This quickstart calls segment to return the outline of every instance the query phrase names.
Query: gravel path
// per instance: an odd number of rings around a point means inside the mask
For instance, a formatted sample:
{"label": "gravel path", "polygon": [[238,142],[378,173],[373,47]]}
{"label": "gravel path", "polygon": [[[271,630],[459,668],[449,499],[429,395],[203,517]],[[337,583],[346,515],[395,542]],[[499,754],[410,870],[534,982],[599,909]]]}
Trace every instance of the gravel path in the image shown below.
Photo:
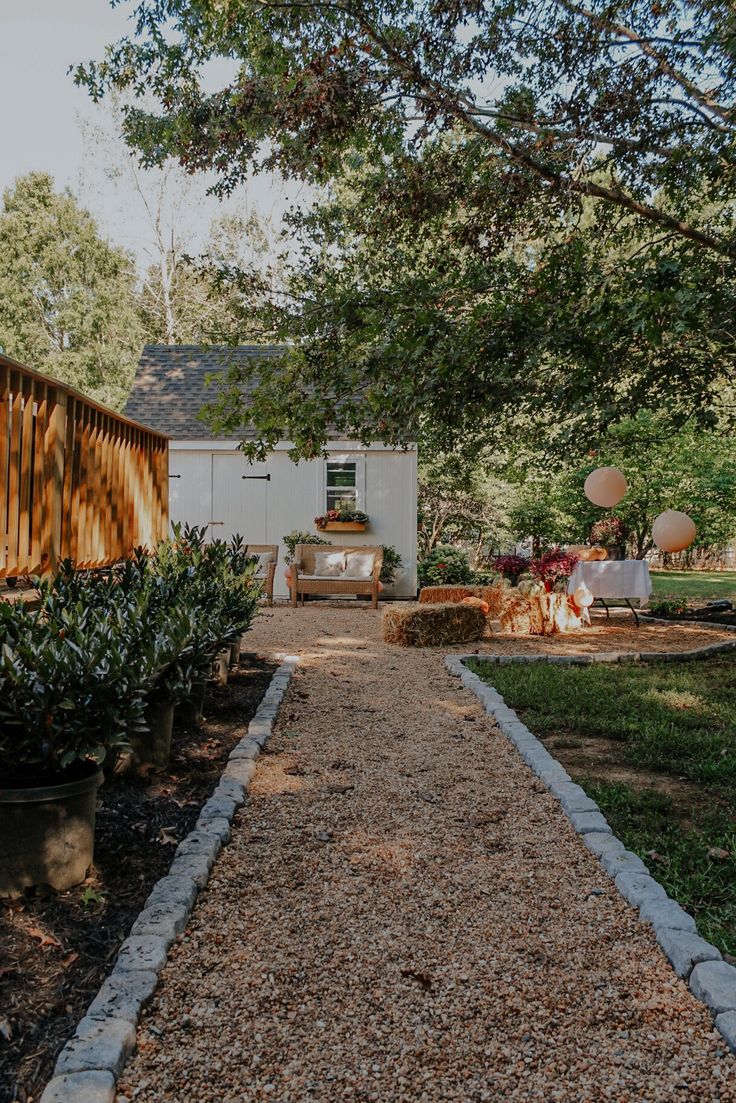
{"label": "gravel path", "polygon": [[[442,668],[443,651],[406,651],[379,643],[379,620],[370,609],[313,604],[296,611],[278,607],[262,615],[249,638],[253,648],[301,654],[302,659],[267,754],[261,757],[248,800],[185,934],[174,948],[156,997],[139,1030],[138,1051],[121,1080],[118,1099],[184,1103],[331,1103],[343,1100],[401,1103],[493,1101],[736,1101],[736,1064],[713,1029],[710,1016],[674,975],[653,939],[570,828],[554,800],[530,774],[472,697]],[[632,634],[638,651],[694,646],[718,637],[691,629],[645,628],[633,634],[628,626],[585,635],[585,646],[617,651]],[[523,651],[527,641],[495,641]],[[579,650],[573,640],[544,643]]]}

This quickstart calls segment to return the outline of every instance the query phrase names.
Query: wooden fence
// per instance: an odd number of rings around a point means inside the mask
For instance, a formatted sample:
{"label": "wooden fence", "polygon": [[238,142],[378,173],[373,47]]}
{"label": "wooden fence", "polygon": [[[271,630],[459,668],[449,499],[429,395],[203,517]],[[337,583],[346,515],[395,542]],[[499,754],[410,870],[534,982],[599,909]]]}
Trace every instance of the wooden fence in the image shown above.
{"label": "wooden fence", "polygon": [[140,544],[152,548],[168,531],[168,438],[116,414],[54,380],[0,355],[0,578],[52,570],[62,558],[71,557],[79,567],[98,567],[115,562]]}

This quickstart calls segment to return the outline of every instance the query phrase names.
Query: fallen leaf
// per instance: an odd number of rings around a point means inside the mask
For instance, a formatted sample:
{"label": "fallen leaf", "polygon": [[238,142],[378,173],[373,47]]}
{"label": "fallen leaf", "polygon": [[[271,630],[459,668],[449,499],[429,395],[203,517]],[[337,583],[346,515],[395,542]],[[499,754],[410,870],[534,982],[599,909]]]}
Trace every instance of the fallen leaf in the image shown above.
{"label": "fallen leaf", "polygon": [[27,933],[32,937],[39,940],[41,947],[48,946],[61,947],[61,943],[53,936],[36,927],[28,928]]}
{"label": "fallen leaf", "polygon": [[666,863],[667,859],[662,855],[655,850],[651,850],[645,853],[650,860],[661,863]]}
{"label": "fallen leaf", "polygon": [[707,857],[713,859],[722,860],[727,859],[731,856],[728,850],[718,847],[710,847],[707,852]]}
{"label": "fallen leaf", "polygon": [[68,968],[75,962],[79,959],[79,953],[73,952],[63,959],[61,963],[64,968]]}
{"label": "fallen leaf", "polygon": [[13,1034],[11,1025],[8,1019],[4,1017],[0,1017],[0,1035],[4,1040],[8,1042],[12,1040]]}
{"label": "fallen leaf", "polygon": [[164,845],[178,845],[179,840],[175,834],[172,833],[177,829],[173,827],[163,827],[160,829],[157,837],[159,842]]}

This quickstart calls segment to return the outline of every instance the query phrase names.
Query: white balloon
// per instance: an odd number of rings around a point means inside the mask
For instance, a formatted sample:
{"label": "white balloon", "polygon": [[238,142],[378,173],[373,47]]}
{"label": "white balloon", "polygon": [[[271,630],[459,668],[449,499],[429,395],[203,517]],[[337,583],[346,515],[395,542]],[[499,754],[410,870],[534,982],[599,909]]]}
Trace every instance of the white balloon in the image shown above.
{"label": "white balloon", "polygon": [[672,553],[681,551],[691,545],[696,535],[696,525],[689,516],[681,511],[667,510],[660,514],[655,520],[652,527],[652,533],[654,541],[661,550]]}
{"label": "white balloon", "polygon": [[601,467],[591,472],[585,480],[584,491],[589,500],[594,504],[606,508],[610,508],[618,504],[627,492],[628,486],[624,475],[617,469],[613,467]]}
{"label": "white balloon", "polygon": [[586,608],[591,606],[595,600],[594,596],[586,584],[584,583],[577,587],[573,594],[576,605],[581,608]]}

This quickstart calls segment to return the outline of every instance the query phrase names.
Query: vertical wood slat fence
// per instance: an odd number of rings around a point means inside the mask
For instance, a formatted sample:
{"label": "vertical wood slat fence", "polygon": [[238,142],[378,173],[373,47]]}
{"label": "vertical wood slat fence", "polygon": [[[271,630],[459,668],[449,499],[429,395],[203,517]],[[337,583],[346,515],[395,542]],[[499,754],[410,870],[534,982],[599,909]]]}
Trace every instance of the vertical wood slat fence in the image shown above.
{"label": "vertical wood slat fence", "polygon": [[0,354],[0,578],[52,570],[62,558],[71,557],[80,568],[108,566],[141,545],[152,549],[168,532],[168,438],[108,410],[62,384]]}

